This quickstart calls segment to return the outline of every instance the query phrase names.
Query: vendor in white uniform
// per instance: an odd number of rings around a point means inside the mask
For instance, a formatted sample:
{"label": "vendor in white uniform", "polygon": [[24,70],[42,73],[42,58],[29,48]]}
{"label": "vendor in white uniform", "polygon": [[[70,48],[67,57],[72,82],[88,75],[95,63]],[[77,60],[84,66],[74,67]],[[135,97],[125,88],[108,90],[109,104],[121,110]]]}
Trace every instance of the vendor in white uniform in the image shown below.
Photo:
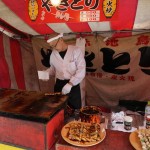
{"label": "vendor in white uniform", "polygon": [[46,41],[48,42],[52,50],[52,52],[50,56],[50,68],[46,70],[48,71],[50,76],[54,76],[54,74],[56,78],[56,82],[54,88],[54,92],[62,92],[62,94],[67,94],[69,95],[68,104],[71,108],[76,109],[80,109],[81,107],[81,100],[80,83],[83,79],[85,77],[86,67],[85,60],[82,52],[80,48],[76,46],[66,44],[62,38],[63,34],[59,34],[59,35],[48,40]]}

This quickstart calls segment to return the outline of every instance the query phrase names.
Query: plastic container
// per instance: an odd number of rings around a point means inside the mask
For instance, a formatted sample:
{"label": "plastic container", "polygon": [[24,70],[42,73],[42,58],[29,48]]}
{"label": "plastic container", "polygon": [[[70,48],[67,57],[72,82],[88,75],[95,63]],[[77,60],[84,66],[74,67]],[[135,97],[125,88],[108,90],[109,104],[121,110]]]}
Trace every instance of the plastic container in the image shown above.
{"label": "plastic container", "polygon": [[129,130],[133,129],[132,128],[132,124],[133,118],[130,116],[125,116],[124,119],[124,129]]}
{"label": "plastic container", "polygon": [[[148,101],[146,106],[145,107],[145,112],[144,121],[144,125],[147,129],[149,125],[148,124],[147,126],[147,121],[148,123],[149,124],[149,120],[148,122],[147,119],[147,115],[148,116],[150,116],[150,101]],[[150,117],[148,117],[148,118],[149,118]]]}
{"label": "plastic container", "polygon": [[150,101],[148,101],[147,105],[145,107],[145,120],[147,116],[150,115]]}

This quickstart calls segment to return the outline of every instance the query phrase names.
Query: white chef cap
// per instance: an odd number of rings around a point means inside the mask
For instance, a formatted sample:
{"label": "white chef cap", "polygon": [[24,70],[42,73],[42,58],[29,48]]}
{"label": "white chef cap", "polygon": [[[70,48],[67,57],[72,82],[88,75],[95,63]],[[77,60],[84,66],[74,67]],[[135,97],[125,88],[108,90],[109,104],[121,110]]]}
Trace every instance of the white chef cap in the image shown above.
{"label": "white chef cap", "polygon": [[54,37],[47,40],[47,43],[49,43],[61,37],[63,37],[63,33],[60,33],[60,34]]}

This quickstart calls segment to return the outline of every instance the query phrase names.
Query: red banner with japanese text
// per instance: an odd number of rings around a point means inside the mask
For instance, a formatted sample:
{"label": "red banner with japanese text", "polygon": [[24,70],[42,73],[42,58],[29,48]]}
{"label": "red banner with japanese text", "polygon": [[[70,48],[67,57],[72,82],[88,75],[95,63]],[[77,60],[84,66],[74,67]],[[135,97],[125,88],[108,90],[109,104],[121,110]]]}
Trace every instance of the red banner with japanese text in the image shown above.
{"label": "red banner with japanese text", "polygon": [[61,1],[60,5],[56,7],[51,4],[51,0],[26,0],[27,7],[26,11],[27,21],[30,23],[51,23],[70,22],[90,22],[109,21],[116,20],[118,17],[118,6],[119,0],[61,0]]}
{"label": "red banner with japanese text", "polygon": [[91,36],[86,37],[86,51],[85,55],[86,63],[86,103],[89,105],[114,106],[118,105],[120,100],[129,100],[146,101],[150,99],[150,93],[149,95],[150,87],[149,85],[150,81],[150,34],[149,33],[145,34],[140,34],[135,36],[123,38],[110,38],[106,39],[100,36],[94,37],[89,37]]}

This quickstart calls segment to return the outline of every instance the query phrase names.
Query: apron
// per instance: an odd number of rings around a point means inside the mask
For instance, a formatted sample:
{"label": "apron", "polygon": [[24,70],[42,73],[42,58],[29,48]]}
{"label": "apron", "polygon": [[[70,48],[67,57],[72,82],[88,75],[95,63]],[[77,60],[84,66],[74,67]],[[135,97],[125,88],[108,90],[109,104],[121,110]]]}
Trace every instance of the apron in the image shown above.
{"label": "apron", "polygon": [[[71,108],[76,109],[80,109],[81,107],[81,95],[80,88],[80,84],[77,85],[72,87],[72,88],[69,94],[67,95],[69,96],[68,99],[68,104]],[[62,89],[65,85],[66,84],[70,81],[68,80],[64,80],[56,79],[56,82],[54,88],[54,92],[62,92]]]}

